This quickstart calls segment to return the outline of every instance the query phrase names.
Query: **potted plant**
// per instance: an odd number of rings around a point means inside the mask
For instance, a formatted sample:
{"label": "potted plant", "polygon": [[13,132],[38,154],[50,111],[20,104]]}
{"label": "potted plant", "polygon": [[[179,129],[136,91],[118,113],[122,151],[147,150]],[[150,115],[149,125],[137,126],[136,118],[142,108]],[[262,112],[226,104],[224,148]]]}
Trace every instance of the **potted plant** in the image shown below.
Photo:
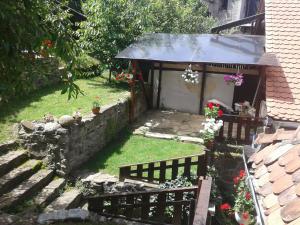
{"label": "potted plant", "polygon": [[254,218],[252,214],[254,213],[254,205],[250,191],[246,181],[245,171],[244,170],[240,170],[239,175],[233,178],[234,185],[234,205],[235,217],[236,221],[240,224],[248,225],[249,224],[254,224]]}
{"label": "potted plant", "polygon": [[204,144],[208,149],[212,150],[214,145],[214,140],[215,136],[223,125],[223,121],[221,120],[217,120],[213,118],[207,118],[205,122],[203,123],[202,123],[204,127],[201,131],[200,129],[200,136],[203,140]]}
{"label": "potted plant", "polygon": [[[92,110],[93,114],[95,114],[96,115],[100,113],[100,104],[99,100],[97,100],[93,102],[92,106]],[[96,97],[96,99],[99,99],[99,97]]]}

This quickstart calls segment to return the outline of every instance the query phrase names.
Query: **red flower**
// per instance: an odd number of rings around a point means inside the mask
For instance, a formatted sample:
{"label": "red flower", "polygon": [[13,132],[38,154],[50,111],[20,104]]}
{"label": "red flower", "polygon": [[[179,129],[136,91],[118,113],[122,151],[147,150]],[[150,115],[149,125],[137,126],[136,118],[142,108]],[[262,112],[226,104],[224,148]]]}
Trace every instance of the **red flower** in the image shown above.
{"label": "red flower", "polygon": [[245,175],[245,171],[244,170],[240,170],[239,176],[241,177],[239,178],[243,178]]}
{"label": "red flower", "polygon": [[251,195],[248,191],[245,196],[246,200],[250,200],[251,199]]}
{"label": "red flower", "polygon": [[220,104],[216,104],[216,107],[220,107]]}
{"label": "red flower", "polygon": [[42,43],[43,45],[49,47],[49,48],[53,47],[53,44],[51,40],[47,39],[45,39]]}
{"label": "red flower", "polygon": [[206,105],[211,109],[213,108],[213,103],[210,102]]}
{"label": "red flower", "polygon": [[221,211],[225,211],[231,209],[231,206],[227,203],[223,203],[225,204],[220,205],[220,209]]}
{"label": "red flower", "polygon": [[234,177],[233,181],[235,185],[239,183],[240,177],[236,176],[238,177]]}
{"label": "red flower", "polygon": [[223,111],[222,110],[218,110],[218,117],[221,117],[223,115]]}
{"label": "red flower", "polygon": [[242,212],[242,217],[246,220],[250,219],[249,218],[249,216],[248,212],[244,212],[243,214]]}

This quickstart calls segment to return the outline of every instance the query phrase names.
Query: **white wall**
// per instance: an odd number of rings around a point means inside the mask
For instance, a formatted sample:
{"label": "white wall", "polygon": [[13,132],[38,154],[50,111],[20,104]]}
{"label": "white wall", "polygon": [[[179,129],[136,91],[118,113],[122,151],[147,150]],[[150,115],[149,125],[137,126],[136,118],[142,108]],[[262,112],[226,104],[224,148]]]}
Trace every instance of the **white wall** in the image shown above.
{"label": "white wall", "polygon": [[221,101],[231,107],[232,106],[234,91],[234,85],[228,85],[228,84],[224,82],[224,76],[220,74],[207,74],[206,79],[206,83],[204,95],[204,104],[205,104],[211,99],[216,99]]}
{"label": "white wall", "polygon": [[[200,103],[201,81],[202,77],[200,74],[199,84],[191,84],[187,83],[183,80],[181,76],[183,72],[177,71],[163,71],[162,74],[161,95],[160,102],[160,108],[170,109],[174,109],[179,111],[192,113],[197,114],[199,113]],[[234,89],[234,85],[227,85],[224,81],[223,76],[219,74],[207,74],[205,90],[204,95],[204,105],[210,99],[214,98],[219,100],[230,106],[232,105]],[[154,73],[154,89],[153,102],[155,108],[156,106],[157,100],[158,84],[159,72],[157,69]]]}

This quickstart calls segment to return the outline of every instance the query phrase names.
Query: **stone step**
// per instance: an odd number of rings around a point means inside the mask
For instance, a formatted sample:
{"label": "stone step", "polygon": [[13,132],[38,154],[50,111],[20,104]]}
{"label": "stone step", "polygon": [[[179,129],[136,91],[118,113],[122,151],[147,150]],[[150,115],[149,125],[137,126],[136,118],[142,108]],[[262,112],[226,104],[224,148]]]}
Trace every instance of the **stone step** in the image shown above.
{"label": "stone step", "polygon": [[23,164],[8,173],[0,178],[0,196],[16,187],[18,185],[23,181],[28,178],[32,175],[39,170],[42,164],[42,161],[33,159],[27,161]]}
{"label": "stone step", "polygon": [[55,179],[48,184],[48,185],[44,187],[42,191],[33,199],[34,205],[41,207],[44,207],[51,202],[56,198],[59,196],[60,192],[64,187],[66,183],[66,180],[63,178],[57,178],[59,179]]}
{"label": "stone step", "polygon": [[54,173],[54,171],[50,170],[40,170],[35,174],[28,179],[23,182],[18,186],[10,192],[7,193],[0,197],[0,210],[2,209],[6,209],[16,205],[28,199],[38,192],[39,191],[52,180]]}
{"label": "stone step", "polygon": [[3,143],[0,143],[0,155],[6,154],[7,152],[18,148],[18,143],[14,140],[10,140]]}
{"label": "stone step", "polygon": [[27,157],[27,152],[23,150],[18,150],[16,151],[11,151],[5,154],[0,156],[0,177],[7,173],[11,170],[18,166],[27,160],[28,156]]}
{"label": "stone step", "polygon": [[53,211],[56,210],[69,209],[78,207],[80,204],[82,195],[79,190],[78,190],[74,188],[65,192],[59,197],[46,207],[44,211],[47,212]]}

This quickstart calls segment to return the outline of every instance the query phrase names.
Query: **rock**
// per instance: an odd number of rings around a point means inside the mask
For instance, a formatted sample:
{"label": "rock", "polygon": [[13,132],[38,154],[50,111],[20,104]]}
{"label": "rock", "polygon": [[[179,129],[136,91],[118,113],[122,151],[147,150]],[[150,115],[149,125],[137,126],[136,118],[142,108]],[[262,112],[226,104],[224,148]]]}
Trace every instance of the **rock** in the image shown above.
{"label": "rock", "polygon": [[46,123],[44,127],[44,132],[47,133],[52,133],[54,132],[61,127],[61,125],[55,122],[48,122],[50,123]]}
{"label": "rock", "polygon": [[106,184],[110,184],[118,182],[118,178],[117,178],[114,176],[107,174],[99,172],[99,173],[94,174],[90,175],[84,179],[82,179],[82,181],[83,183],[88,182],[92,184],[100,184],[104,183]]}
{"label": "rock", "polygon": [[59,120],[59,124],[64,127],[72,125],[75,121],[73,117],[68,115],[64,115],[60,117]]}
{"label": "rock", "polygon": [[35,130],[35,126],[32,122],[24,120],[23,121],[22,119],[21,124],[26,130],[30,131],[34,131]]}
{"label": "rock", "polygon": [[43,118],[44,122],[48,123],[49,122],[54,122],[55,120],[54,116],[51,114],[45,114]]}

